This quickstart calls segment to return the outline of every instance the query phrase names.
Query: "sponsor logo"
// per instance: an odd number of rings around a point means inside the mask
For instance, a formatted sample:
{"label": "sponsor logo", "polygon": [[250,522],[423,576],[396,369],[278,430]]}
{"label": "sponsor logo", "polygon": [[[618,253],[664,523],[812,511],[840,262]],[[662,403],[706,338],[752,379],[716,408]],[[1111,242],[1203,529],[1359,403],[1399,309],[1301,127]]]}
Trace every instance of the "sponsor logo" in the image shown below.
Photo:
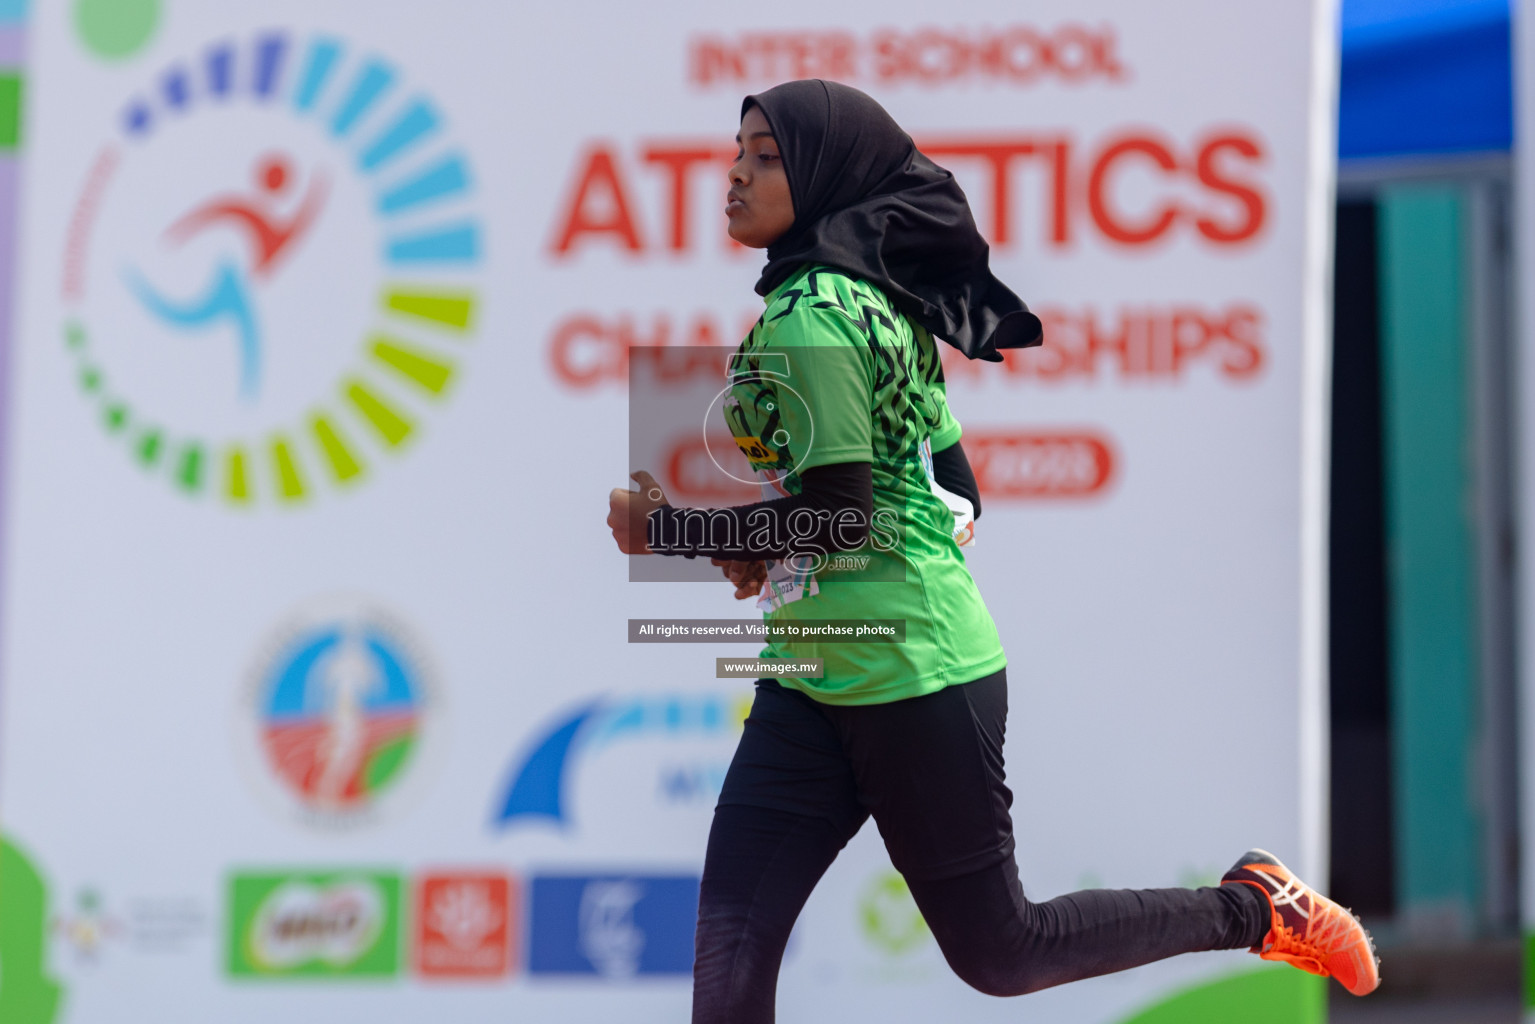
{"label": "sponsor logo", "polygon": [[532,878],[528,972],[535,975],[589,975],[616,981],[644,975],[691,975],[699,889],[697,876],[606,875],[602,876],[548,876]]}
{"label": "sponsor logo", "polygon": [[267,643],[250,684],[244,734],[263,789],[309,824],[345,827],[370,821],[382,807],[406,791],[422,757],[420,749],[432,730],[435,688],[423,649],[399,620],[375,608],[344,600],[317,605],[281,627]]}
{"label": "sponsor logo", "polygon": [[208,915],[202,900],[191,896],[136,896],[117,904],[121,909],[114,910],[104,895],[95,887],[83,887],[77,891],[72,909],[53,918],[52,927],[55,938],[72,950],[74,964],[91,965],[102,960],[104,949],[118,947],[135,954],[181,954],[207,934]]}
{"label": "sponsor logo", "polygon": [[427,875],[418,881],[416,889],[415,971],[424,977],[465,979],[498,977],[510,972],[512,960],[512,923],[518,912],[510,879],[496,874],[448,873]]}
{"label": "sponsor logo", "polygon": [[393,976],[399,969],[400,878],[394,874],[361,871],[318,874],[236,874],[229,882],[228,972],[235,977]]}
{"label": "sponsor logo", "polygon": [[57,1019],[63,994],[62,987],[49,971],[46,963],[48,890],[39,870],[19,848],[0,834],[0,1020],[10,1024],[53,1024]]}
{"label": "sponsor logo", "polygon": [[[542,730],[518,759],[494,811],[493,824],[500,829],[528,820],[543,820],[566,826],[573,822],[568,796],[575,765],[583,758],[618,741],[652,738],[671,740],[736,736],[750,707],[750,698],[730,699],[709,695],[597,700],[558,716]],[[676,802],[717,795],[726,765],[711,763],[663,766],[657,792],[663,801]]]}
{"label": "sponsor logo", "polygon": [[858,914],[861,931],[866,941],[881,952],[892,955],[908,953],[926,944],[931,934],[911,895],[906,882],[898,872],[887,870],[877,874],[864,886],[858,901]]}
{"label": "sponsor logo", "polygon": [[467,159],[447,132],[437,104],[409,84],[400,67],[380,56],[354,52],[331,36],[302,39],[281,31],[225,42],[167,65],[128,99],[114,134],[100,147],[67,227],[62,337],[92,414],[134,461],[184,494],[244,507],[258,502],[292,506],[328,489],[349,489],[419,433],[419,422],[459,373],[454,341],[471,331],[478,303],[472,275],[482,259],[482,226],[474,207]]}
{"label": "sponsor logo", "polygon": [[99,892],[86,887],[77,893],[73,910],[69,913],[55,917],[52,931],[73,949],[78,960],[89,962],[95,961],[105,943],[121,934],[124,927],[120,919],[107,911]]}
{"label": "sponsor logo", "polygon": [[749,461],[755,465],[759,463],[767,464],[776,463],[778,459],[778,454],[763,444],[760,438],[735,436],[734,441]]}

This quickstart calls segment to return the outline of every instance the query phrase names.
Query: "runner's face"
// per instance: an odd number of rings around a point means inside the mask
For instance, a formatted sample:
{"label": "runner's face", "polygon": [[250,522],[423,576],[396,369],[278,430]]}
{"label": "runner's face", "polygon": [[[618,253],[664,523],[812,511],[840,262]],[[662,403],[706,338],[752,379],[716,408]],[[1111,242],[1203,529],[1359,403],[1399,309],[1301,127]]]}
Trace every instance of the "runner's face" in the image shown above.
{"label": "runner's face", "polygon": [[743,117],[737,137],[738,151],[736,162],[729,170],[730,187],[727,197],[728,232],[733,239],[751,248],[766,248],[785,234],[795,221],[793,203],[778,146],[765,116],[758,107],[752,106]]}

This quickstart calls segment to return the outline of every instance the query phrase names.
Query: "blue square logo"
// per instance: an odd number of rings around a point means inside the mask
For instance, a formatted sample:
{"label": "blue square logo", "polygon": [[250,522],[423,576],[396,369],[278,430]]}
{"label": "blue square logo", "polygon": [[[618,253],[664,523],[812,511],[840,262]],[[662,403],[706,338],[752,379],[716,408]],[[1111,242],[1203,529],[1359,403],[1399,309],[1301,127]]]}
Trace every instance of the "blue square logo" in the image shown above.
{"label": "blue square logo", "polygon": [[691,976],[700,881],[696,876],[614,875],[592,876],[539,876],[532,879],[530,897],[529,973],[535,975],[584,975],[616,980],[645,975]]}

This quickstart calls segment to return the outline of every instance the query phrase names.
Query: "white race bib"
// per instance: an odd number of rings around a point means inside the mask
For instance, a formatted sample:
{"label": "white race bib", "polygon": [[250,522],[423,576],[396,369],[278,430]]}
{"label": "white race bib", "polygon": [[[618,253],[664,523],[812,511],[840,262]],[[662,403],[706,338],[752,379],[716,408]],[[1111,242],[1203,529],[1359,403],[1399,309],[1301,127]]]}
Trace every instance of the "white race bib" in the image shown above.
{"label": "white race bib", "polygon": [[[785,560],[766,560],[767,576],[755,607],[766,613],[807,596],[818,594],[818,583],[809,568],[814,559],[805,555]],[[783,472],[777,469],[757,467],[761,489],[761,496],[764,501],[789,496],[782,484]]]}
{"label": "white race bib", "polygon": [[937,496],[948,506],[954,517],[953,537],[959,547],[973,546],[975,542],[974,509],[970,500],[947,490],[937,483],[933,465],[933,457],[929,438],[924,438],[920,446],[921,457],[931,492]]}

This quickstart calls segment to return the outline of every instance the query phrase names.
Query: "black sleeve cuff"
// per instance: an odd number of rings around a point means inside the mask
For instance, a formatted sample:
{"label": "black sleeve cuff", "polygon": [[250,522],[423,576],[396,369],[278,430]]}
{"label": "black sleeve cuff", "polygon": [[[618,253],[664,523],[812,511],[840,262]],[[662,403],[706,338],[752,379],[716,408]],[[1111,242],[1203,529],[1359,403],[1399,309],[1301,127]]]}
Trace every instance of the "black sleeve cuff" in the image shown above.
{"label": "black sleeve cuff", "polygon": [[647,540],[653,553],[747,560],[782,559],[794,554],[825,554],[858,549],[867,541],[872,517],[872,465],[866,462],[850,462],[811,468],[802,475],[802,493],[747,505],[722,508],[678,508],[667,504],[651,512],[647,521]]}
{"label": "black sleeve cuff", "polygon": [[940,451],[933,452],[934,477],[941,487],[970,501],[973,508],[973,516],[977,521],[982,513],[978,484],[960,443],[956,443]]}

